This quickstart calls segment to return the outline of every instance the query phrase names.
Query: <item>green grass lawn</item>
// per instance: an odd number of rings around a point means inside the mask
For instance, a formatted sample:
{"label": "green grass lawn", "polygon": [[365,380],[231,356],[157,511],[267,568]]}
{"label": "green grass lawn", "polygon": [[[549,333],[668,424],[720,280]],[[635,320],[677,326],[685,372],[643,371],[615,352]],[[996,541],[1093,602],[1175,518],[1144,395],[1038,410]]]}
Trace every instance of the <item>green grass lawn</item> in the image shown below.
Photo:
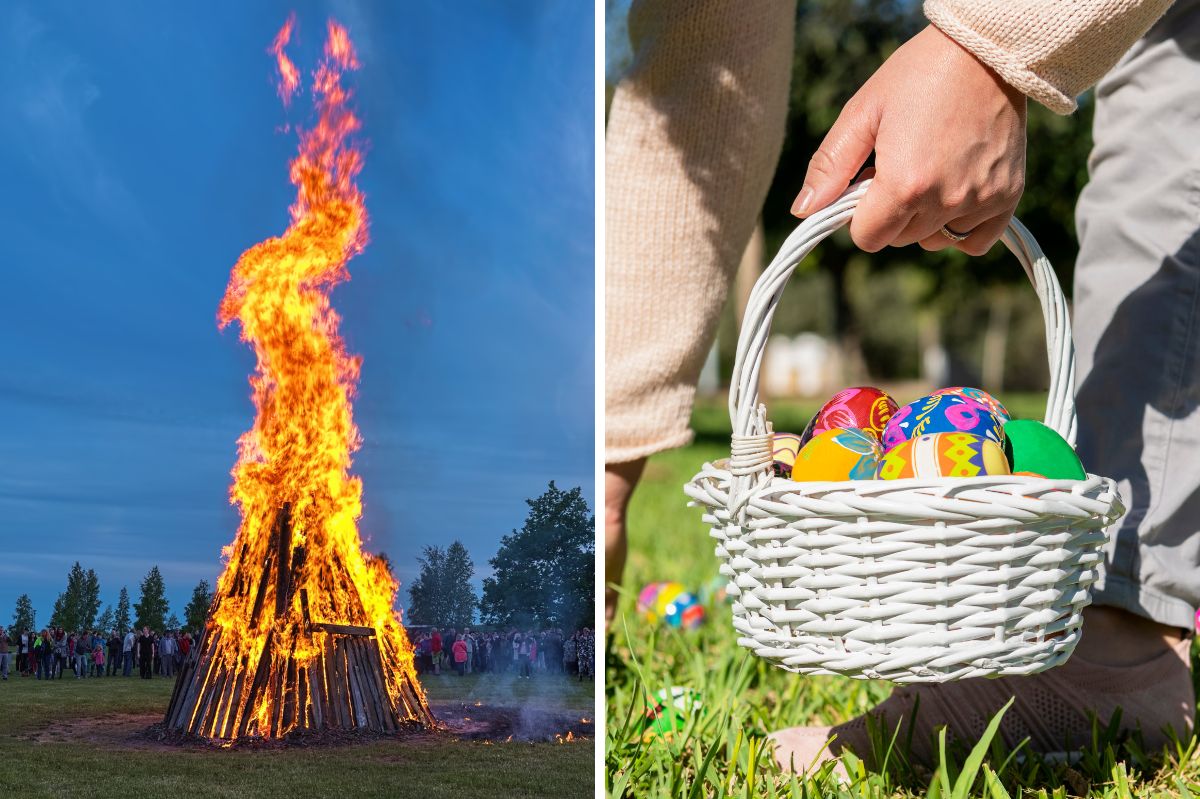
{"label": "green grass lawn", "polygon": [[[843,787],[826,772],[805,780],[782,774],[774,765],[764,737],[771,730],[804,724],[832,724],[859,715],[889,694],[889,684],[830,677],[801,677],[773,667],[736,645],[728,605],[708,605],[709,621],[698,631],[684,632],[644,623],[635,614],[636,594],[649,581],[675,580],[695,591],[717,575],[717,560],[699,509],[688,508],[681,488],[705,461],[728,456],[729,419],[722,400],[700,403],[693,420],[698,435],[694,445],[652,457],[630,506],[628,563],[617,617],[610,632],[607,675],[606,787],[612,796],[870,797],[917,796],[1055,797],[1200,796],[1200,755],[1195,738],[1172,758],[1147,759],[1134,746],[1112,745],[1103,736],[1074,767],[1048,765],[1030,757],[1007,760],[997,750],[961,780],[963,758],[952,751],[939,774],[901,765],[873,774],[847,759],[853,784]],[[706,710],[694,714],[683,734],[643,742],[637,734],[647,693],[675,685],[698,690]],[[775,430],[801,431],[817,405],[797,403],[771,407]],[[1017,418],[1040,418],[1044,398],[1029,395],[1000,397]]]}
{"label": "green grass lawn", "polygon": [[[23,797],[94,797],[104,795],[227,797],[287,797],[291,799],[324,796],[504,797],[585,797],[594,794],[594,740],[586,739],[569,744],[459,740],[449,735],[333,747],[216,751],[207,748],[165,746],[133,738],[132,732],[164,713],[174,682],[168,679],[106,678],[79,681],[71,675],[51,683],[13,677],[0,684],[0,792]],[[431,704],[463,702],[567,709],[592,718],[594,683],[543,677],[524,682],[484,676],[439,676],[425,680]]]}

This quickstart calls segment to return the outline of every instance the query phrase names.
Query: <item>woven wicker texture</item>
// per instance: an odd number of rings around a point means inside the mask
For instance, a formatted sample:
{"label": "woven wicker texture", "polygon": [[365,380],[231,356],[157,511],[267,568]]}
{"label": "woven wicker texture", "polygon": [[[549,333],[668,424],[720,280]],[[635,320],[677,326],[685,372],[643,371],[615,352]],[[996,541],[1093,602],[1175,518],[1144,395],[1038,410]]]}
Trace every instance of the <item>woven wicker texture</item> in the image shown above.
{"label": "woven wicker texture", "polygon": [[[1065,661],[1078,641],[1082,609],[1088,604],[1108,526],[1125,511],[1112,479],[1091,475],[1079,481],[1010,476],[797,483],[771,474],[771,432],[757,394],[760,368],[774,310],[794,268],[820,241],[846,223],[870,182],[864,181],[798,226],[756,284],[747,305],[730,389],[730,412],[734,432],[729,460],[706,465],[684,491],[704,508],[733,603],[733,620],[741,645],[791,671],[909,682],[938,682],[969,677],[1035,673]],[[1075,443],[1074,354],[1067,305],[1051,266],[1028,231],[1015,218],[1003,239],[1025,269],[1038,294],[1045,318],[1050,380],[1045,423]]]}

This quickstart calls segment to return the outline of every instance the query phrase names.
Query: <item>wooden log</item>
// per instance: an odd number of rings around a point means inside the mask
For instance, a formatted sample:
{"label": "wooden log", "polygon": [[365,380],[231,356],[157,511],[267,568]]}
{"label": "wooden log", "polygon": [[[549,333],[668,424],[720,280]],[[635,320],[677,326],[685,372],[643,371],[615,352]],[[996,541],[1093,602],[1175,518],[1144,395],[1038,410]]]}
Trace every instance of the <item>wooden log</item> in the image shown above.
{"label": "wooden log", "polygon": [[273,648],[273,635],[274,631],[270,631],[264,644],[255,672],[255,676],[244,704],[244,710],[237,727],[237,736],[240,737],[246,734],[258,703],[258,699],[265,687],[270,668]]}
{"label": "wooden log", "polygon": [[[210,671],[210,675],[204,682],[204,687],[198,701],[196,711],[191,723],[188,728],[188,732],[195,735],[199,735],[209,721],[209,709],[214,700],[215,686],[219,685],[225,676],[225,670],[223,666],[218,665]],[[214,657],[214,662],[219,659]]]}
{"label": "wooden log", "polygon": [[370,729],[378,731],[383,729],[383,707],[374,694],[367,668],[365,648],[365,638],[350,638],[350,644],[355,653],[355,662],[356,676],[363,699],[365,713],[367,717],[367,725]]}
{"label": "wooden log", "polygon": [[371,627],[336,624],[321,622],[316,622],[311,625],[314,629],[334,634],[341,635],[372,637],[376,635],[375,629]]}
{"label": "wooden log", "polygon": [[216,652],[221,636],[219,627],[206,644],[204,653],[197,667],[197,671],[183,708],[184,713],[177,728],[194,732],[193,727],[197,720],[200,710],[199,705],[219,659]]}
{"label": "wooden log", "polygon": [[353,639],[346,638],[339,642],[345,644],[348,666],[348,680],[350,687],[351,695],[354,705],[354,719],[357,727],[364,728],[369,726],[369,722],[364,704],[364,700],[354,660],[352,660],[352,647]]}
{"label": "wooden log", "polygon": [[291,658],[288,662],[284,681],[283,696],[282,702],[283,706],[280,730],[281,734],[285,734],[290,731],[297,721],[297,701],[298,695],[297,676],[297,665],[295,659]]}
{"label": "wooden log", "polygon": [[384,716],[385,728],[389,731],[394,731],[398,728],[396,712],[388,693],[385,673],[378,640],[370,639],[365,642],[368,652],[368,660],[371,666],[371,671],[374,678],[376,693],[380,698],[381,706],[385,707],[387,711]]}
{"label": "wooden log", "polygon": [[337,720],[337,728],[348,729],[352,728],[350,708],[349,691],[345,678],[345,660],[344,653],[339,645],[340,639],[329,638],[330,655],[330,661],[332,665],[332,680],[329,686],[331,703],[335,709]]}
{"label": "wooden log", "polygon": [[308,599],[308,594],[306,588],[301,588],[299,592],[300,596],[303,622],[306,628],[311,627],[311,618]]}
{"label": "wooden log", "polygon": [[275,592],[275,619],[283,618],[290,595],[291,579],[289,551],[291,546],[290,503],[285,503],[276,516],[274,533],[276,549],[277,577]]}
{"label": "wooden log", "polygon": [[301,666],[297,671],[297,685],[298,719],[297,728],[306,730],[314,728],[313,715],[311,708],[311,700],[307,668]]}
{"label": "wooden log", "polygon": [[269,555],[263,568],[250,618],[248,625],[248,629],[252,630],[256,629],[264,602],[266,589],[271,571],[272,561]]}
{"label": "wooden log", "polygon": [[238,670],[231,670],[227,674],[221,685],[211,716],[211,723],[205,725],[205,731],[201,733],[209,737],[220,737],[220,731],[223,726],[226,714],[228,713],[235,683],[237,679]]}
{"label": "wooden log", "polygon": [[230,703],[230,709],[226,716],[225,725],[219,729],[220,737],[228,739],[233,737],[239,713],[242,712],[242,694],[249,675],[248,664],[244,658],[238,673]]}
{"label": "wooden log", "polygon": [[196,646],[195,664],[190,682],[182,688],[181,700],[175,710],[175,718],[167,723],[173,729],[184,729],[189,725],[194,711],[196,698],[202,687],[202,671],[211,661],[216,646],[219,642],[221,634],[220,628],[206,629]]}

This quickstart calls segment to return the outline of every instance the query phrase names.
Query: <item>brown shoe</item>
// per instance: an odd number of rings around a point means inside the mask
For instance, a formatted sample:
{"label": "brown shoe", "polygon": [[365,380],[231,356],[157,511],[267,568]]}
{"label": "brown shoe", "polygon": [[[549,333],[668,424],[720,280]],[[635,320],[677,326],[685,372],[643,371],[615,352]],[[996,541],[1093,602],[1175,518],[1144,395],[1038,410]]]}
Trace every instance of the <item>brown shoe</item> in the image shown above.
{"label": "brown shoe", "polygon": [[[1010,749],[1028,737],[1031,751],[1056,757],[1079,749],[1092,741],[1092,713],[1104,726],[1119,707],[1121,732],[1140,730],[1145,751],[1157,752],[1170,742],[1168,727],[1183,741],[1191,734],[1196,708],[1190,669],[1190,639],[1185,638],[1151,660],[1134,666],[1114,667],[1088,662],[1075,653],[1064,665],[1035,675],[897,687],[891,696],[867,714],[876,717],[888,738],[900,723],[899,740],[905,740],[912,724],[912,759],[932,768],[937,727],[946,725],[948,738],[970,745],[979,739],[992,717],[1011,697],[1016,699],[1001,721],[1000,733]],[[866,714],[834,727],[796,727],[772,733],[776,761],[784,770],[808,771],[848,749],[874,769]]]}

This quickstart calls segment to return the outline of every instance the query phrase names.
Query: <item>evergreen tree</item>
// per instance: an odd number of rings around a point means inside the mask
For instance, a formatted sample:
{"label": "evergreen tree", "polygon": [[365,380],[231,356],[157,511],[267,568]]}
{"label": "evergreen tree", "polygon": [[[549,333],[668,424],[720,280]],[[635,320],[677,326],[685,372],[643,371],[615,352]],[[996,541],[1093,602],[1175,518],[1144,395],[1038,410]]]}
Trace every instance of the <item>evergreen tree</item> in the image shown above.
{"label": "evergreen tree", "polygon": [[19,633],[36,629],[36,614],[30,598],[28,594],[21,594],[17,600],[12,623],[11,632]]}
{"label": "evergreen tree", "polygon": [[80,613],[80,629],[95,629],[96,618],[101,604],[100,593],[100,587],[97,575],[93,569],[88,569],[84,576],[81,588]]}
{"label": "evergreen tree", "polygon": [[165,624],[165,630],[170,630],[177,631],[182,629],[182,625],[179,619],[175,613],[171,613]]}
{"label": "evergreen tree", "polygon": [[148,626],[151,630],[160,632],[165,629],[166,618],[169,613],[169,605],[165,595],[165,584],[157,566],[153,566],[140,585],[141,594],[140,601],[133,606],[136,615],[135,624],[137,630]]}
{"label": "evergreen tree", "polygon": [[504,537],[497,555],[489,561],[494,575],[484,580],[480,607],[485,622],[507,625],[559,626],[568,629],[591,624],[594,614],[594,579],[595,519],[579,487],[566,491],[558,489],[551,480],[547,491],[536,499],[526,500],[530,510],[522,529]]}
{"label": "evergreen tree", "polygon": [[111,632],[115,627],[115,614],[111,604],[106,606],[105,610],[96,621],[95,626],[96,630],[104,633]]}
{"label": "evergreen tree", "polygon": [[[56,599],[50,622],[51,627],[60,627],[69,631],[76,631],[84,628],[94,620],[99,601],[97,594],[93,606],[92,589],[89,579],[95,580],[94,571],[85,572],[77,560],[69,571],[66,590]],[[98,595],[98,581],[94,583]]]}
{"label": "evergreen tree", "polygon": [[202,579],[195,587],[190,601],[185,609],[185,616],[187,629],[195,633],[201,631],[204,627],[213,598],[213,594],[207,581]]}
{"label": "evergreen tree", "polygon": [[409,587],[410,602],[408,610],[408,619],[411,623],[444,626],[449,614],[444,587],[446,553],[442,548],[434,546],[426,546],[418,560],[420,570],[417,578]]}
{"label": "evergreen tree", "polygon": [[448,616],[445,624],[459,630],[474,623],[478,599],[471,582],[475,571],[473,563],[465,546],[456,539],[446,550],[443,582],[446,593],[446,604]]}
{"label": "evergreen tree", "polygon": [[129,631],[131,623],[130,603],[127,588],[123,586],[120,591],[115,620],[116,630],[122,635]]}

